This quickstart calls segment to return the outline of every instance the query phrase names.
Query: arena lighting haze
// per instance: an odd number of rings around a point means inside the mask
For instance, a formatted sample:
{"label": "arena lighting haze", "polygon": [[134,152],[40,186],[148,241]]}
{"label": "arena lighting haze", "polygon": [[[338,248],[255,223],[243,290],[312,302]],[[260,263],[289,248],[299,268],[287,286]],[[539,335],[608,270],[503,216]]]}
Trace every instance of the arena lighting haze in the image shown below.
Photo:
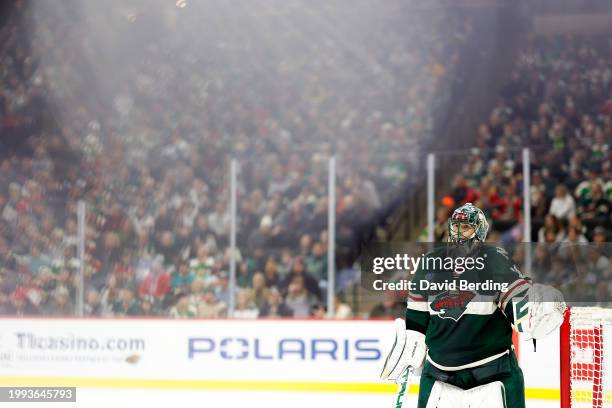
{"label": "arena lighting haze", "polygon": [[[55,72],[54,102],[55,114],[60,123],[74,120],[72,103],[97,104],[117,110],[116,115],[121,116],[121,109],[128,105],[126,88],[146,86],[147,81],[155,82],[161,88],[168,80],[166,68],[144,73],[137,83],[126,83],[127,79],[140,65],[149,52],[191,55],[194,61],[204,62],[199,54],[203,48],[216,48],[215,57],[233,72],[237,81],[250,81],[237,58],[241,52],[261,52],[269,56],[271,69],[258,72],[258,81],[274,81],[291,62],[291,56],[283,54],[283,43],[289,39],[306,52],[314,52],[318,57],[316,64],[322,68],[316,71],[320,84],[332,84],[341,95],[347,87],[357,87],[355,69],[369,71],[371,79],[390,89],[388,100],[372,101],[373,106],[380,106],[399,97],[401,82],[417,74],[403,70],[401,77],[389,69],[385,55],[373,55],[366,45],[371,34],[383,28],[387,20],[399,12],[398,7],[375,7],[368,1],[343,2],[352,5],[344,15],[337,15],[330,6],[323,3],[317,5],[295,0],[287,2],[257,0],[228,2],[209,0],[195,2],[156,0],[90,2],[71,0],[56,5],[45,2],[33,2],[27,6],[34,10],[31,21],[34,43],[41,53],[42,64],[57,57],[43,48],[48,45],[61,43],[62,38],[54,38],[53,26],[46,26],[45,15],[51,14],[71,25],[72,33],[87,32],[80,49],[73,54],[80,56],[72,61],[81,78],[62,77],[62,72]],[[183,107],[197,102],[207,109],[207,99],[214,96],[216,79],[212,76],[202,83],[201,101],[186,100],[178,91],[176,104],[166,107],[168,115],[179,114]],[[418,38],[405,37],[406,47],[417,44]],[[347,105],[342,118],[350,121],[353,114]],[[313,90],[303,89],[298,97],[308,97]],[[131,114],[143,108],[132,102]],[[107,132],[100,132],[99,138],[108,139]],[[193,66],[177,75],[189,74]],[[431,107],[422,106],[426,114]],[[76,81],[88,87],[81,86],[76,88]],[[422,68],[415,65],[414,71]]]}

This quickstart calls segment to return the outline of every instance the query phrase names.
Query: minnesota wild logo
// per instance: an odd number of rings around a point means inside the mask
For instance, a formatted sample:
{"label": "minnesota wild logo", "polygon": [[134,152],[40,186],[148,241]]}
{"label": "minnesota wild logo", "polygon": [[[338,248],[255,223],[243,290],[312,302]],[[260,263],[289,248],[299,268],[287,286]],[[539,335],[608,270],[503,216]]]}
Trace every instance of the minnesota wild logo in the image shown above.
{"label": "minnesota wild logo", "polygon": [[438,317],[443,318],[451,319],[455,321],[458,321],[466,311],[468,303],[475,297],[475,293],[470,291],[445,291],[435,296],[433,302],[430,302],[430,308],[435,312]]}

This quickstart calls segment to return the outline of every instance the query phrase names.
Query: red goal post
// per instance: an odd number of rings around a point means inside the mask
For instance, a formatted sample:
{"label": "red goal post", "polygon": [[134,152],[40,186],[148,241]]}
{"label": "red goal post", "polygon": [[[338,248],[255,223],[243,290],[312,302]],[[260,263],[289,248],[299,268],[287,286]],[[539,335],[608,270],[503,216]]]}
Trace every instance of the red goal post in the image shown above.
{"label": "red goal post", "polygon": [[612,309],[597,307],[573,307],[566,310],[563,323],[560,330],[560,395],[562,408],[591,407],[612,407],[612,372],[609,366],[612,358]]}

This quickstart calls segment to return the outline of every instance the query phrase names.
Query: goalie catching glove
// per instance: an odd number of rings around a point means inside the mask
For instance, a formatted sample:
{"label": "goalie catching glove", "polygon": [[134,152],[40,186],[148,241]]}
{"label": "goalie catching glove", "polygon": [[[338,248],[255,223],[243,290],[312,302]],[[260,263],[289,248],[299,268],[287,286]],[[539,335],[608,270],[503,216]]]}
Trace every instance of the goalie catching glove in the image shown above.
{"label": "goalie catching glove", "polygon": [[524,333],[534,339],[540,339],[546,336],[559,327],[563,321],[563,314],[566,308],[563,296],[560,291],[552,287],[540,284],[533,284],[522,298],[513,299],[513,303],[514,327],[517,332]]}
{"label": "goalie catching glove", "polygon": [[425,342],[425,335],[419,332],[411,330],[407,330],[403,319],[399,318],[394,321],[396,331],[395,340],[391,349],[386,359],[381,373],[380,378],[384,380],[400,381],[402,373],[409,367],[413,367],[413,373],[418,375],[423,364],[426,355],[427,349]]}

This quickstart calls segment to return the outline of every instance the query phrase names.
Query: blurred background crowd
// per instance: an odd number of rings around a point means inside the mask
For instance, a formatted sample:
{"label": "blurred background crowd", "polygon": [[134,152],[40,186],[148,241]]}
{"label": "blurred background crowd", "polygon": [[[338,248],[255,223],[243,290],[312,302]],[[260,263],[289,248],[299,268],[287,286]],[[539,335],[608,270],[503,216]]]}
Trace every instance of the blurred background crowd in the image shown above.
{"label": "blurred background crowd", "polygon": [[511,228],[522,221],[522,186],[523,178],[520,146],[529,146],[531,150],[531,196],[533,241],[553,243],[569,239],[592,240],[597,230],[606,238],[606,229],[610,224],[610,208],[612,197],[612,152],[610,145],[612,134],[612,37],[570,37],[536,38],[530,46],[522,52],[508,82],[503,88],[496,106],[492,107],[488,120],[478,127],[473,150],[463,156],[457,166],[462,170],[454,178],[451,191],[443,197],[435,235],[437,240],[446,240],[446,221],[449,209],[466,202],[471,202],[484,210],[502,234],[494,241],[522,241],[522,236],[514,235],[523,230]]}
{"label": "blurred background crowd", "polygon": [[[240,2],[240,8],[206,2],[198,14],[182,1],[146,8],[113,1],[110,7],[77,5],[69,0],[63,8],[17,1],[2,16],[0,36],[0,313],[22,315],[73,315],[77,281],[77,202],[82,199],[87,205],[84,314],[96,316],[156,316],[216,318],[226,316],[230,296],[236,296],[235,317],[324,317],[327,286],[328,158],[338,157],[336,200],[336,269],[340,272],[336,287],[335,318],[401,316],[402,300],[390,294],[380,304],[363,306],[347,300],[348,288],[360,285],[356,261],[362,243],[374,238],[389,238],[385,228],[394,209],[411,194],[422,194],[423,156],[438,136],[436,130],[461,99],[457,97],[470,82],[466,70],[474,56],[482,63],[492,57],[476,43],[492,22],[486,17],[437,8],[407,11],[401,3],[389,2],[382,8],[366,0],[332,2],[313,12],[301,1]],[[607,241],[612,201],[612,36],[530,36],[524,43],[489,109],[488,119],[470,134],[470,151],[440,159],[454,164],[454,179],[440,197],[435,238],[444,241],[449,210],[469,201],[484,209],[493,222],[492,242],[522,242],[521,147],[532,147],[532,240],[544,243]],[[237,292],[229,289],[229,160],[238,162]],[[597,263],[601,276],[612,276],[612,266],[600,252]],[[586,273],[577,284],[594,279]]]}

